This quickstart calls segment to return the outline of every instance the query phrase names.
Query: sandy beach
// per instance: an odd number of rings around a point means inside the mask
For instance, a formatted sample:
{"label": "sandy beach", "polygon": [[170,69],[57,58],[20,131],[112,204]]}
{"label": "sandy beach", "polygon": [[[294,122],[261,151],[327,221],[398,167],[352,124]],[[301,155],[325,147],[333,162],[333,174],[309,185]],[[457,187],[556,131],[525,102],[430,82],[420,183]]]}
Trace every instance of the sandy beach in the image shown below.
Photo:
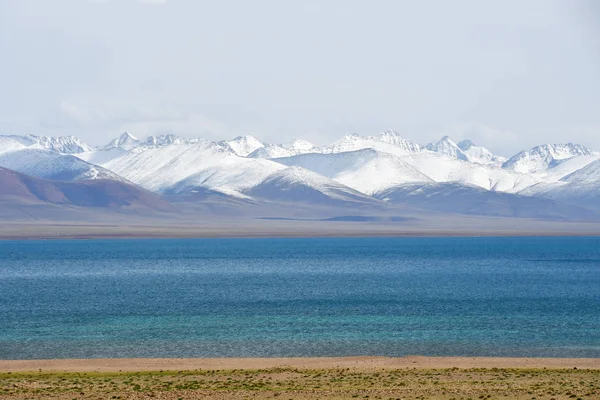
{"label": "sandy beach", "polygon": [[152,371],[233,370],[248,370],[282,368],[313,369],[332,369],[349,368],[361,370],[419,368],[422,369],[435,369],[458,368],[462,369],[483,368],[509,368],[586,369],[600,370],[600,359],[594,358],[505,358],[483,357],[434,357],[412,356],[399,358],[362,356],[358,357],[287,358],[177,358],[89,359],[29,360],[0,360],[0,372],[24,372],[41,370],[47,372],[129,372]]}

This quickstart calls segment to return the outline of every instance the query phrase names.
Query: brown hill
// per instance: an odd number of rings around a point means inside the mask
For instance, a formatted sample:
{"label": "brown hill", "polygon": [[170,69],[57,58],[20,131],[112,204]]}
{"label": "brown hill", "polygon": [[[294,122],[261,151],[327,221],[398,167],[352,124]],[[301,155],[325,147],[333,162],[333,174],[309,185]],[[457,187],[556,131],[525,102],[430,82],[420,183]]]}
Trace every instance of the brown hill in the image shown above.
{"label": "brown hill", "polygon": [[171,205],[159,196],[153,193],[132,184],[113,180],[86,180],[74,182],[51,181],[30,176],[11,170],[0,167],[0,201],[14,203],[35,203],[65,205],[84,207],[119,208],[143,208],[162,211],[168,211],[172,209]]}

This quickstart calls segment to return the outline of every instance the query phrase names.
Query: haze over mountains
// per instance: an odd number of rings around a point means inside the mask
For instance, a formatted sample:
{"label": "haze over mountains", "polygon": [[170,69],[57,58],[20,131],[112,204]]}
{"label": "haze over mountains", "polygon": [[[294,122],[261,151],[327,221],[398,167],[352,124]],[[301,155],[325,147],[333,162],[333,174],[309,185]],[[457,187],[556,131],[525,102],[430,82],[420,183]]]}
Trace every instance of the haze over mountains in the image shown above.
{"label": "haze over mountains", "polygon": [[[476,216],[568,221],[600,221],[600,152],[577,144],[544,144],[506,158],[468,140],[457,143],[447,136],[434,143],[418,144],[393,131],[387,131],[374,136],[348,135],[326,146],[317,146],[303,139],[281,144],[267,144],[249,135],[216,142],[199,138],[189,139],[174,135],[152,136],[141,141],[127,131],[105,145],[94,148],[74,137],[0,136],[0,199],[4,208],[1,218],[11,219],[11,210],[27,207],[29,215],[35,204],[118,212],[191,218],[216,215],[255,218],[346,218],[360,220],[369,217],[393,220],[439,218],[443,216]],[[53,218],[41,213],[37,218]]]}

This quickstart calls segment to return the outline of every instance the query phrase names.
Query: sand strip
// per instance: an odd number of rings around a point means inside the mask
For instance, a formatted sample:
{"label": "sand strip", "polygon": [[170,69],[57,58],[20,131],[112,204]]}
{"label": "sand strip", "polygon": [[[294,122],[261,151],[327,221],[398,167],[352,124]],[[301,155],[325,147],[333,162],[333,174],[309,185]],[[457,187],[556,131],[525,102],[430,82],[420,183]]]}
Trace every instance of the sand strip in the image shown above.
{"label": "sand strip", "polygon": [[364,356],[360,357],[286,358],[185,358],[99,359],[20,360],[0,360],[0,372],[23,372],[30,371],[61,372],[114,372],[188,370],[202,370],[265,369],[282,367],[308,369],[324,369],[349,368],[365,370],[395,368],[441,369],[446,368],[536,368],[559,369],[600,369],[600,359],[596,358],[505,358],[483,357],[431,357],[413,356],[398,358]]}

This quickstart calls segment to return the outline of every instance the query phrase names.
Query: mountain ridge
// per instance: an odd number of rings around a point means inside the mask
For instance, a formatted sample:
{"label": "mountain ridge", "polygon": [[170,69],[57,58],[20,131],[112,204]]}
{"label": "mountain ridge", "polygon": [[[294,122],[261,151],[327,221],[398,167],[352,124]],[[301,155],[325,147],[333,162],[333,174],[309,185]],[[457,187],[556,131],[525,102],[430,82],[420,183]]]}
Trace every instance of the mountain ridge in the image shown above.
{"label": "mountain ridge", "polygon": [[[0,136],[0,166],[46,180],[80,182],[111,181],[132,185],[179,202],[210,202],[212,209],[231,210],[237,206],[258,209],[269,203],[282,212],[295,207],[328,207],[333,214],[337,208],[355,208],[359,212],[403,205],[433,213],[469,215],[468,210],[476,210],[475,214],[499,217],[574,219],[598,209],[596,189],[600,182],[597,178],[600,152],[572,143],[560,145],[545,144],[521,151],[507,160],[466,139],[457,143],[447,136],[434,143],[423,146],[391,130],[370,136],[347,135],[329,145],[319,146],[302,139],[282,144],[265,143],[248,134],[229,140],[215,141],[199,138],[186,138],[171,134],[151,136],[141,140],[126,131],[105,145],[93,148],[75,137],[50,138],[23,136]],[[420,191],[428,195],[422,198],[416,195]],[[456,210],[448,207],[456,201]],[[221,201],[229,206],[219,207]]]}

